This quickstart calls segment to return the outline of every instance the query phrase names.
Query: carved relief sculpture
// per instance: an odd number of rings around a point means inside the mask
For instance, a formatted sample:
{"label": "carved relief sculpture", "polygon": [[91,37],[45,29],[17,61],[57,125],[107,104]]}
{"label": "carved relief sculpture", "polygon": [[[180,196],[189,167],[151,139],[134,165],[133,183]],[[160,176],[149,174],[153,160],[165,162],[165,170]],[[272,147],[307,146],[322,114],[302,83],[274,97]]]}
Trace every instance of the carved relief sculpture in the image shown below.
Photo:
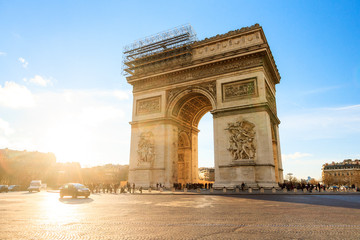
{"label": "carved relief sculpture", "polygon": [[155,97],[138,100],[137,103],[137,115],[143,115],[160,112],[161,97],[159,96]]}
{"label": "carved relief sculpture", "polygon": [[138,151],[137,149],[138,157],[138,165],[140,165],[142,163],[151,163],[154,161],[155,157],[154,137],[152,132],[148,131],[150,132],[144,132],[140,135],[140,139],[138,143]]}
{"label": "carved relief sculpture", "polygon": [[244,80],[227,83],[222,85],[223,97],[223,101],[238,99],[240,98],[253,97],[257,95],[256,79],[251,79],[244,81]]}
{"label": "carved relief sculpture", "polygon": [[228,128],[225,129],[231,134],[229,140],[230,146],[228,149],[232,155],[233,160],[242,160],[240,159],[253,160],[255,157],[256,151],[256,147],[254,142],[255,134],[255,125],[246,120],[242,120],[234,123],[228,123]]}

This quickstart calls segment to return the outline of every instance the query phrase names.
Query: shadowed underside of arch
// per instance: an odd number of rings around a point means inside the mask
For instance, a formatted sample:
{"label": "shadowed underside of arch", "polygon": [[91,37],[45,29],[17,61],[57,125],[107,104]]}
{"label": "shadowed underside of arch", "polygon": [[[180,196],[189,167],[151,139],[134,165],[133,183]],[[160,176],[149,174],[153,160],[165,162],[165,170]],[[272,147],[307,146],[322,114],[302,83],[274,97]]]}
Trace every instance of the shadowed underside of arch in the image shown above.
{"label": "shadowed underside of arch", "polygon": [[183,122],[192,126],[193,126],[197,127],[201,118],[208,112],[213,108],[211,103],[209,99],[207,97],[200,93],[191,93],[184,96],[179,100],[178,101],[174,108],[172,112],[172,116],[177,118]]}

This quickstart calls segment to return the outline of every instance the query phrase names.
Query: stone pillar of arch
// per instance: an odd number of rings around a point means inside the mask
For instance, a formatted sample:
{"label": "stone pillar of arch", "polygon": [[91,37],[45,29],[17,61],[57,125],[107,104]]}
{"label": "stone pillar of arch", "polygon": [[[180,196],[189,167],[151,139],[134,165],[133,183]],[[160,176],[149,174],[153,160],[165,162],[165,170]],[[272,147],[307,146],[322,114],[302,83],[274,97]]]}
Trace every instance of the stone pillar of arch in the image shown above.
{"label": "stone pillar of arch", "polygon": [[234,187],[243,183],[253,187],[272,187],[283,181],[283,175],[278,126],[280,122],[277,117],[275,85],[280,82],[280,77],[262,28],[257,25],[196,42],[180,49],[166,50],[167,58],[165,62],[161,53],[153,56],[147,56],[141,59],[141,66],[135,68],[133,75],[126,79],[133,87],[133,107],[129,173],[129,182],[143,187],[154,186],[159,182],[169,188],[175,183],[196,183],[198,179],[198,124],[203,115],[210,111],[213,116],[214,129],[215,187]]}

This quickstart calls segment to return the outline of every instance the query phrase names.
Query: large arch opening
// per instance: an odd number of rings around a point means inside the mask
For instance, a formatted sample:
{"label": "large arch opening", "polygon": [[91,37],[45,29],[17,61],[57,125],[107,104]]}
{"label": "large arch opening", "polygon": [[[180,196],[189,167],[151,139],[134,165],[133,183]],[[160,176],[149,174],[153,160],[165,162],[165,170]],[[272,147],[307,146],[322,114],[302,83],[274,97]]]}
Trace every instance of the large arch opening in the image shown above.
{"label": "large arch opening", "polygon": [[207,166],[214,167],[213,129],[212,121],[212,116],[209,112],[214,108],[214,101],[211,96],[206,91],[197,89],[197,90],[189,90],[181,93],[174,99],[173,104],[170,109],[171,116],[178,124],[178,144],[177,161],[175,162],[173,167],[174,171],[174,182],[183,184],[190,183],[198,183],[202,181],[199,178],[199,147],[198,143],[199,131],[199,124],[201,119],[206,115],[204,125],[212,128],[206,129],[202,129],[204,132],[201,139],[207,136],[211,136],[211,139],[207,139],[206,142],[212,146],[212,154],[209,154],[209,146],[204,151],[202,147],[201,155],[203,159],[210,156],[212,159],[207,159]]}
{"label": "large arch opening", "polygon": [[202,117],[198,126],[199,131],[198,138],[198,158],[199,176],[200,180],[207,182],[213,182],[215,179],[215,174],[214,167],[215,163],[214,154],[214,133],[213,118],[212,114],[209,112]]}

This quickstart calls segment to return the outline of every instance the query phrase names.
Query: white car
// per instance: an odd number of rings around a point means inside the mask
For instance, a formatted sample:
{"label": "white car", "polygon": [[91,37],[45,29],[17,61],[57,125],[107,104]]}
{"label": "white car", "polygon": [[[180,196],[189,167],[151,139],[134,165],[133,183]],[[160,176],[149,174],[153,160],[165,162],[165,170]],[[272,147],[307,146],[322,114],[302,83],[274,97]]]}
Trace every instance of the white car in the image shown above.
{"label": "white car", "polygon": [[28,186],[28,191],[30,192],[35,191],[40,192],[42,185],[42,184],[41,180],[34,180],[32,181],[31,182],[29,188]]}

